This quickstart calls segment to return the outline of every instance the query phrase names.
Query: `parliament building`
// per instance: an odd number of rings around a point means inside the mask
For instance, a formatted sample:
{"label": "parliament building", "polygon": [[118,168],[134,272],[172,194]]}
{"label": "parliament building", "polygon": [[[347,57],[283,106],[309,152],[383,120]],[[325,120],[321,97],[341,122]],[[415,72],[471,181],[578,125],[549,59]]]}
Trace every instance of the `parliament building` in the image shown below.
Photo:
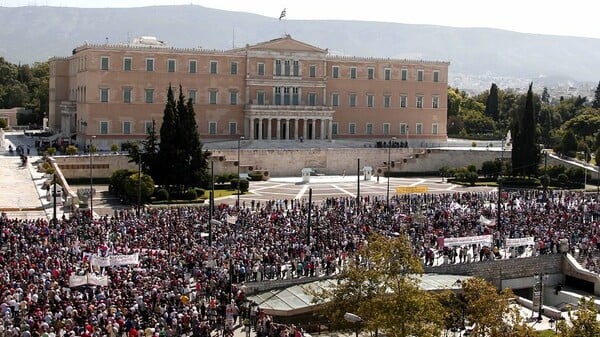
{"label": "parliament building", "polygon": [[71,56],[50,58],[49,127],[63,138],[83,146],[92,138],[100,149],[145,139],[154,121],[158,133],[165,106],[168,86],[172,85],[177,98],[180,85],[184,96],[193,102],[199,134],[203,142],[241,139],[260,141],[356,139],[387,140],[393,137],[408,141],[411,146],[427,146],[445,144],[447,140],[447,108],[448,62],[330,55],[329,51],[286,36],[280,38],[229,50],[188,49],[171,47],[153,37],[143,37],[126,44],[85,44],[74,49]]}

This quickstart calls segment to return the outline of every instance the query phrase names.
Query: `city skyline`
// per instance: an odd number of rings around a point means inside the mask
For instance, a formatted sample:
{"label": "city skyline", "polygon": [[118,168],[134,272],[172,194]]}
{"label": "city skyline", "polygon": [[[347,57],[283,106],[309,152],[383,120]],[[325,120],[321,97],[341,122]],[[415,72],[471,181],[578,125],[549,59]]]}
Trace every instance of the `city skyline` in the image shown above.
{"label": "city skyline", "polygon": [[278,19],[285,8],[285,17],[281,20],[350,20],[426,24],[455,27],[480,27],[501,29],[525,33],[600,38],[600,26],[594,24],[596,9],[599,5],[581,0],[572,0],[567,7],[557,1],[526,1],[508,0],[493,8],[489,3],[475,0],[459,0],[452,2],[436,0],[425,0],[418,2],[402,2],[395,3],[382,0],[373,0],[369,2],[370,6],[363,6],[359,9],[344,2],[336,0],[326,2],[311,0],[301,2],[266,0],[251,2],[239,0],[149,0],[145,1],[133,0],[112,1],[86,0],[84,4],[81,0],[0,0],[0,7],[33,6],[48,6],[94,8],[119,8],[142,7],[161,5],[198,5],[210,8],[232,11],[253,13]]}

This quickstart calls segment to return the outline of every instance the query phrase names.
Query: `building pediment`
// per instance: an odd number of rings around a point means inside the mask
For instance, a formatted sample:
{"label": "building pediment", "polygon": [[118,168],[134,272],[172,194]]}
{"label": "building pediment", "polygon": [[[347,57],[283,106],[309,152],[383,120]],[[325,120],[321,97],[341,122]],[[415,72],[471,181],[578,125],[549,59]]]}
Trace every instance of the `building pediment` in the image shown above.
{"label": "building pediment", "polygon": [[300,41],[293,39],[290,35],[286,35],[283,37],[264,42],[253,45],[247,47],[248,50],[255,51],[286,51],[303,52],[307,52],[327,54],[327,49],[322,49]]}

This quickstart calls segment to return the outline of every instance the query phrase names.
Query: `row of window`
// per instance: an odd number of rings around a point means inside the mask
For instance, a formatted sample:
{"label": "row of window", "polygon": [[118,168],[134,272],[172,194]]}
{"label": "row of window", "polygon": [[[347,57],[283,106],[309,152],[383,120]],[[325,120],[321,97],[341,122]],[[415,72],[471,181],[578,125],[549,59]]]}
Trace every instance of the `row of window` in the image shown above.
{"label": "row of window", "polygon": [[[285,87],[274,87],[274,105],[300,105],[300,89],[295,87],[291,88]],[[133,88],[125,86],[122,90],[122,99],[123,103],[133,103]],[[155,89],[148,88],[144,90],[144,103],[155,103]],[[208,90],[208,104],[217,104],[219,91],[215,89]],[[109,103],[110,93],[110,88],[100,88],[100,102],[105,103]],[[229,104],[233,105],[237,105],[239,100],[239,92],[236,90],[229,90]],[[306,105],[313,106],[319,105],[317,93],[308,93]],[[257,91],[256,100],[253,104],[262,105],[266,105],[266,93],[263,91]],[[387,108],[393,107],[393,95],[383,95],[382,107]],[[348,95],[348,107],[358,107],[358,95],[353,93]],[[365,100],[365,106],[372,108],[376,106],[374,94],[367,94]],[[400,108],[407,108],[409,100],[408,95],[400,95],[398,103]],[[415,108],[424,108],[425,96],[421,95],[417,95],[415,99]],[[187,98],[192,100],[193,104],[197,103],[197,90],[191,88],[187,93]],[[331,96],[331,106],[340,106],[340,93],[333,93]],[[435,95],[431,97],[431,108],[437,109],[440,105],[440,100],[439,96]]]}
{"label": "row of window", "polygon": [[[134,133],[132,121],[121,121],[121,133],[127,135]],[[99,126],[99,133],[105,135],[110,133],[110,121],[100,121]],[[235,135],[239,134],[237,122],[228,122],[228,135]],[[208,123],[208,132],[210,135],[214,135],[218,134],[218,123],[212,121]],[[365,123],[364,135],[371,135],[375,134],[374,123]],[[409,131],[409,126],[405,123],[399,123],[398,135],[408,135]],[[382,123],[382,135],[391,135],[391,123]],[[348,123],[348,134],[353,135],[357,134],[357,123]],[[424,133],[424,127],[422,123],[415,123],[415,134],[419,135]],[[339,122],[332,122],[332,134],[335,135],[339,134]],[[144,121],[144,127],[145,133],[148,134],[152,127],[152,121]],[[433,123],[431,126],[431,134],[438,134],[438,123]]]}
{"label": "row of window", "polygon": [[[278,76],[301,76],[300,60],[286,60],[276,59],[274,62],[274,70],[273,75]],[[348,68],[348,74],[344,76],[341,71],[341,67],[336,65],[331,67],[331,77],[335,79],[343,78],[358,79],[358,68],[354,66]],[[100,69],[104,71],[110,70],[110,57],[106,56],[101,56],[100,61]],[[133,61],[132,57],[124,57],[122,71],[133,71]],[[166,72],[177,72],[177,59],[168,59],[166,65]],[[219,61],[212,59],[209,63],[209,74],[219,74]],[[145,58],[145,70],[149,72],[155,71],[155,58]],[[188,60],[188,67],[187,71],[190,73],[198,73],[198,65],[197,60]],[[231,61],[229,67],[229,74],[236,75],[238,74],[239,65],[237,61]],[[409,69],[403,67],[400,71],[399,79],[406,82],[409,78]],[[372,80],[376,78],[376,74],[375,67],[367,67],[367,79]],[[392,80],[392,68],[386,67],[383,72],[383,80]],[[425,73],[424,69],[417,69],[416,76],[416,81],[425,81]],[[257,63],[257,75],[261,76],[265,76],[265,63]],[[317,65],[311,64],[309,67],[309,77],[317,77]],[[440,74],[438,70],[433,70],[431,81],[435,82],[439,82],[440,78]]]}

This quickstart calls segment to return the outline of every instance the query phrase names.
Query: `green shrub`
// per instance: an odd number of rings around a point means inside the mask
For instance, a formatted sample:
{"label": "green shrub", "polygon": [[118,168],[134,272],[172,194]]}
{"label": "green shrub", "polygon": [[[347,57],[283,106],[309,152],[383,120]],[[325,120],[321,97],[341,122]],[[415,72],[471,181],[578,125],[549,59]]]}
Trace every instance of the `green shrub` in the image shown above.
{"label": "green shrub", "polygon": [[241,179],[239,182],[239,184],[240,192],[243,193],[247,192],[249,188],[249,181],[245,179]]}
{"label": "green shrub", "polygon": [[205,192],[205,190],[200,188],[195,188],[195,191],[198,199],[199,198],[203,196],[204,196]]}
{"label": "green shrub", "polygon": [[240,180],[236,178],[230,180],[231,187],[232,189],[237,190],[239,185],[239,182]]}
{"label": "green shrub", "polygon": [[195,189],[193,188],[188,188],[190,189],[186,190],[183,196],[185,200],[194,200],[197,198],[197,194]]}
{"label": "green shrub", "polygon": [[159,201],[169,200],[169,193],[166,189],[162,188],[160,189],[158,189],[155,193],[156,200]]}
{"label": "green shrub", "polygon": [[253,173],[249,173],[249,176],[252,181],[261,181],[263,178],[263,173],[257,172]]}

